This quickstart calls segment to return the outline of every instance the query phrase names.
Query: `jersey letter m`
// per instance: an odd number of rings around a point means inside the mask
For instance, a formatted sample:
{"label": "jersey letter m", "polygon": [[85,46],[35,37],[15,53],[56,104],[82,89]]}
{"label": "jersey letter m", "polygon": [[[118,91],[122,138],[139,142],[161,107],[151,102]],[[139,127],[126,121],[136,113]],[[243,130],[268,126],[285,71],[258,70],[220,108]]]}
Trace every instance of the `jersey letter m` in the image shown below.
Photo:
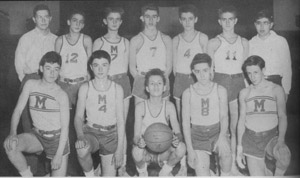
{"label": "jersey letter m", "polygon": [[264,112],[265,111],[264,107],[265,99],[261,99],[263,100],[258,101],[260,100],[254,100],[254,105],[255,109],[254,107],[254,112],[258,112],[258,108],[260,108],[260,112]]}
{"label": "jersey letter m", "polygon": [[201,113],[204,117],[205,116],[209,115],[209,98],[205,99],[202,98],[201,101],[201,109],[202,107]]}
{"label": "jersey letter m", "polygon": [[41,97],[40,99],[40,96],[36,96],[36,103],[34,107],[35,107],[35,108],[46,109],[45,104],[45,102],[47,98],[45,97]]}

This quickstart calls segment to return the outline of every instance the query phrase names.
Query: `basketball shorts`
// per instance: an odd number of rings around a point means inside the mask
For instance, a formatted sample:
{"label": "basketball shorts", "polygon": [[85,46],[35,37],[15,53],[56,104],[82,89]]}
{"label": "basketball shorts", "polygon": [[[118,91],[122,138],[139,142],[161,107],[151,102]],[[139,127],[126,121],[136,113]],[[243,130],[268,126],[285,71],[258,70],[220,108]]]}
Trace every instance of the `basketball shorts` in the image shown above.
{"label": "basketball shorts", "polygon": [[93,151],[94,149],[95,151],[99,150],[99,155],[107,155],[114,154],[117,148],[118,142],[117,130],[117,126],[116,125],[108,126],[111,128],[107,129],[104,127],[92,127],[87,124],[83,126],[83,131],[86,136],[93,139],[88,139],[92,142],[90,143]]}
{"label": "basketball shorts", "polygon": [[25,74],[25,75],[21,83],[20,90],[21,92],[26,82],[31,79],[35,79],[36,80],[41,79],[40,75],[37,73],[33,73],[29,74]]}
{"label": "basketball shorts", "polygon": [[278,129],[277,127],[273,128],[273,129],[261,132],[256,132],[247,128],[245,128],[245,131],[242,138],[243,154],[246,156],[252,157],[258,159],[264,159],[266,155],[267,146],[269,146],[272,141],[272,140],[276,139],[277,140],[278,133]]}
{"label": "basketball shorts", "polygon": [[[132,94],[133,96],[138,97],[145,100],[148,99],[148,94],[145,87],[145,76],[141,75],[137,75],[134,79]],[[167,77],[166,82],[166,91],[163,92],[163,96],[161,97],[165,98],[169,96],[170,94],[170,87],[169,80]]]}
{"label": "basketball shorts", "polygon": [[191,74],[188,74],[176,73],[175,80],[174,80],[173,97],[176,99],[180,100],[184,91],[188,88],[189,88],[189,86],[195,83],[195,82]]}
{"label": "basketball shorts", "polygon": [[[47,158],[52,159],[55,155],[57,151],[59,145],[60,137],[60,130],[48,131],[38,130],[37,128],[33,128],[31,132],[31,134],[35,135],[38,140],[39,140],[43,147],[44,152],[45,150],[46,156]],[[66,143],[63,153],[63,156],[66,155],[70,153],[70,150],[69,139]]]}
{"label": "basketball shorts", "polygon": [[239,92],[244,88],[245,88],[244,76],[242,73],[230,75],[228,74],[219,73],[215,72],[213,81],[221,85],[226,88],[228,97],[228,102],[234,101],[234,100],[238,99]]}
{"label": "basketball shorts", "polygon": [[129,78],[127,74],[128,73],[120,73],[122,74],[118,74],[111,76],[110,77],[111,80],[122,86],[124,94],[124,99],[129,99],[131,96],[131,87]]}
{"label": "basketball shorts", "polygon": [[76,105],[78,96],[78,92],[81,85],[87,81],[85,80],[78,82],[72,83],[64,82],[60,80],[57,81],[59,82],[57,82],[60,87],[67,93],[70,103],[70,104],[75,105]]}
{"label": "basketball shorts", "polygon": [[278,75],[269,75],[265,76],[265,79],[274,83],[278,85],[282,86],[282,76]]}
{"label": "basketball shorts", "polygon": [[215,145],[219,137],[220,131],[220,124],[219,122],[217,123],[212,125],[206,126],[196,125],[192,124],[191,129],[191,137],[193,149],[196,150],[204,151],[208,153],[209,155],[213,154],[211,153],[217,151],[215,150],[214,149]]}

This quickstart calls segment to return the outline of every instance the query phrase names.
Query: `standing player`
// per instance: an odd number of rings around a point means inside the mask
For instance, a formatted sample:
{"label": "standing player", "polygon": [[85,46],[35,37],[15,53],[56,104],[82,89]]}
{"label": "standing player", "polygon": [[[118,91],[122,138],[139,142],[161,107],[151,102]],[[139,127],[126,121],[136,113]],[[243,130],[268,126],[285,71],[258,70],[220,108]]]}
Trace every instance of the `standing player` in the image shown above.
{"label": "standing player", "polygon": [[243,69],[248,76],[252,84],[240,92],[239,100],[240,106],[240,116],[238,124],[238,135],[237,158],[238,165],[242,168],[244,168],[243,160],[245,164],[244,156],[246,156],[248,168],[251,176],[263,176],[265,175],[270,176],[273,174],[266,168],[265,159],[266,156],[275,158],[276,162],[275,176],[283,176],[289,165],[291,156],[290,152],[285,142],[285,136],[287,128],[286,102],[285,97],[285,92],[281,86],[266,80],[264,74],[266,69],[264,60],[260,57],[255,55],[250,57],[243,63]]}
{"label": "standing player", "polygon": [[232,6],[225,6],[218,10],[219,15],[219,19],[218,21],[222,28],[222,33],[218,35],[214,38],[209,41],[208,46],[208,53],[213,60],[213,64],[215,72],[214,75],[214,81],[219,84],[223,86],[227,89],[228,93],[228,97],[230,116],[231,149],[233,155],[232,173],[238,173],[238,171],[235,163],[236,143],[236,130],[238,118],[238,102],[237,100],[239,92],[241,89],[245,88],[245,82],[241,67],[244,61],[248,55],[249,45],[247,40],[238,35],[234,32],[234,28],[237,22],[237,10]]}
{"label": "standing player", "polygon": [[[19,41],[15,53],[15,65],[16,71],[21,82],[21,91],[27,80],[32,79],[40,79],[40,76],[38,74],[39,67],[39,63],[43,55],[48,52],[54,50],[54,44],[57,36],[52,33],[49,28],[49,25],[52,19],[49,7],[43,4],[39,4],[33,8],[33,20],[35,24],[35,28],[22,36]],[[30,132],[32,127],[32,121],[30,117],[28,103],[24,108],[21,118],[22,127],[24,132]],[[36,174],[37,170],[38,163],[37,156],[33,155],[26,156],[32,168],[33,174]]]}
{"label": "standing player", "polygon": [[[134,146],[132,152],[133,158],[136,165],[139,176],[148,176],[147,165],[151,162],[155,162],[159,164],[162,168],[159,173],[159,176],[171,176],[171,172],[174,166],[182,159],[186,152],[186,148],[184,143],[182,141],[182,133],[181,135],[179,124],[177,120],[175,107],[171,102],[162,98],[163,93],[166,89],[166,81],[165,74],[159,69],[153,69],[146,73],[145,80],[145,84],[147,92],[149,92],[149,99],[146,100],[137,104],[135,110],[134,138]],[[160,154],[156,154],[147,150],[145,142],[143,138],[143,135],[148,126],[154,123],[163,123],[167,125],[170,123],[174,133],[172,145],[168,150]]]}
{"label": "standing player", "polygon": [[[23,177],[32,177],[33,175],[30,168],[28,165],[22,152],[39,154],[43,151],[45,151],[47,158],[51,159],[51,176],[66,176],[68,157],[70,150],[68,141],[69,119],[69,104],[67,95],[55,82],[59,74],[61,63],[61,56],[53,51],[45,54],[40,61],[40,70],[42,74],[42,79],[36,80],[29,80],[25,83],[12,117],[10,133],[4,143],[5,150],[9,159]],[[17,135],[17,127],[19,123],[21,114],[28,100],[29,102],[30,113],[32,117],[34,127],[30,132]]]}
{"label": "standing player", "polygon": [[210,156],[213,152],[217,152],[220,159],[221,175],[226,176],[230,175],[232,159],[230,148],[230,143],[228,135],[228,111],[227,92],[225,88],[212,81],[212,71],[211,69],[212,61],[208,54],[197,54],[191,63],[191,69],[197,80],[197,82],[184,91],[182,98],[183,129],[185,140],[187,146],[188,162],[191,167],[195,169],[197,176],[210,176]]}
{"label": "standing player", "polygon": [[167,90],[163,93],[163,98],[169,98],[169,82],[168,78],[171,72],[172,68],[172,41],[170,37],[164,34],[157,29],[157,24],[160,20],[158,7],[151,4],[142,7],[141,12],[141,16],[140,18],[143,23],[144,27],[143,31],[138,34],[131,39],[130,44],[130,63],[129,65],[131,74],[134,78],[133,90],[132,93],[135,97],[135,104],[147,99],[148,97],[146,93],[144,84],[146,72],[154,68],[158,68],[162,70],[167,80]]}
{"label": "standing player", "polygon": [[[109,54],[105,51],[99,50],[94,52],[93,52],[89,60],[88,65],[90,67],[91,71],[92,80],[82,85],[79,90],[75,119],[75,127],[77,134],[77,140],[75,146],[77,150],[78,158],[80,164],[86,176],[94,176],[93,160],[92,159],[91,154],[99,150],[102,166],[102,176],[116,176],[116,169],[120,167],[123,163],[123,147],[125,131],[124,129],[123,96],[123,90],[121,86],[109,79],[108,74],[111,59]],[[86,111],[86,120],[84,117]],[[86,124],[83,123],[87,120]]]}
{"label": "standing player", "polygon": [[[126,38],[119,36],[118,31],[122,23],[122,15],[124,14],[124,10],[121,8],[115,7],[109,8],[105,8],[105,17],[103,20],[104,24],[107,25],[108,32],[103,36],[95,40],[93,47],[93,52],[100,49],[105,51],[109,53],[111,57],[111,62],[109,72],[110,79],[122,86],[124,93],[124,120],[125,118],[124,124],[126,125],[127,116],[129,108],[129,100],[131,97],[131,89],[130,82],[129,78],[127,74],[128,70],[129,46],[129,42]],[[125,134],[124,145],[124,162],[118,173],[119,176],[124,175],[126,170],[126,164],[127,142]]]}
{"label": "standing player", "polygon": [[84,28],[85,20],[85,15],[83,11],[73,10],[70,15],[67,21],[69,28],[69,33],[58,37],[55,43],[55,51],[59,53],[62,57],[62,68],[60,74],[60,78],[58,83],[67,93],[72,104],[72,105],[76,105],[78,91],[80,86],[88,79],[87,64],[88,58],[91,54],[92,48],[92,39],[87,35],[80,32]]}
{"label": "standing player", "polygon": [[[198,9],[193,5],[190,4],[179,7],[179,21],[183,27],[184,31],[173,38],[173,70],[175,77],[173,92],[173,95],[176,101],[176,107],[180,125],[182,121],[181,108],[181,97],[184,90],[194,83],[194,79],[192,78],[191,73],[190,65],[193,58],[197,53],[206,53],[208,40],[208,36],[200,31],[195,30],[195,25],[198,20]],[[177,175],[187,176],[186,158],[184,157],[181,163],[181,169]]]}
{"label": "standing player", "polygon": [[257,55],[261,57],[265,60],[267,68],[265,72],[266,76],[265,75],[266,79],[283,86],[286,94],[286,100],[291,88],[292,69],[291,68],[291,59],[289,47],[287,42],[285,38],[276,34],[272,29],[273,25],[273,16],[269,10],[262,10],[257,13],[254,24],[256,28],[258,34],[252,38],[249,42],[249,55]]}

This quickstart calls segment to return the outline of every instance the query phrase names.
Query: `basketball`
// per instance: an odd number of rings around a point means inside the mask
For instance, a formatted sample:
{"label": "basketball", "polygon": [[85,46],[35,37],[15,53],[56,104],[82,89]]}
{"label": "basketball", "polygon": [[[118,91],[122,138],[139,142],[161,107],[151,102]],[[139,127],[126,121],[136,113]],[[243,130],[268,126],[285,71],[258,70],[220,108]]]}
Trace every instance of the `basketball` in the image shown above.
{"label": "basketball", "polygon": [[172,131],[169,127],[168,125],[161,123],[154,123],[147,128],[144,134],[144,138],[147,148],[154,152],[159,153],[163,152],[170,148],[170,147],[172,143],[173,135]]}

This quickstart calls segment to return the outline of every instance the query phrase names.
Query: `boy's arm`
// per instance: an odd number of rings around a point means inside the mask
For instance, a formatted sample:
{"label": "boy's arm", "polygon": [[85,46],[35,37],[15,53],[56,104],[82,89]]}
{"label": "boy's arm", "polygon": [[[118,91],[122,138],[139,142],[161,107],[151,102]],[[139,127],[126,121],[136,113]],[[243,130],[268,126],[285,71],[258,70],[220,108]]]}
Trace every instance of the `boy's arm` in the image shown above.
{"label": "boy's arm", "polygon": [[134,79],[136,75],[138,75],[136,59],[136,55],[139,49],[138,45],[139,46],[141,45],[143,40],[141,36],[140,38],[140,35],[136,35],[138,36],[133,37],[130,42],[129,55],[129,68],[130,72]]}
{"label": "boy's arm", "polygon": [[215,61],[214,56],[215,52],[219,47],[221,44],[220,40],[218,38],[214,38],[210,40],[209,40],[207,48],[207,54],[211,57],[212,61],[212,65],[211,68],[214,72],[215,68]]}
{"label": "boy's arm", "polygon": [[172,45],[173,51],[172,49],[173,55],[173,71],[174,75],[176,75],[177,59],[178,55],[177,57],[177,53],[179,42],[179,37],[177,36],[175,36],[172,41]]}
{"label": "boy's arm", "polygon": [[24,36],[22,36],[19,41],[15,53],[15,65],[16,71],[18,75],[20,81],[21,83],[25,75],[23,71],[25,60],[25,58],[27,53],[27,49],[30,44],[27,44],[25,39]]}
{"label": "boy's arm", "polygon": [[203,51],[203,53],[207,53],[208,41],[208,36],[206,34],[199,32],[200,33],[199,37],[199,41]]}
{"label": "boy's arm", "polygon": [[172,63],[173,65],[172,56],[172,41],[170,37],[166,35],[163,35],[162,38],[166,46],[166,70],[164,74],[165,74],[166,78],[168,78],[172,70]]}
{"label": "boy's arm", "polygon": [[135,108],[135,113],[134,130],[134,136],[133,141],[135,145],[138,145],[139,140],[142,136],[141,130],[142,126],[142,120],[144,116],[144,102],[141,102],[137,104]]}
{"label": "boy's arm", "polygon": [[237,130],[237,144],[238,146],[242,146],[242,137],[245,131],[245,127],[246,113],[246,104],[245,99],[249,89],[246,88],[246,89],[241,90],[240,94],[239,95],[240,112],[240,116],[238,121]]}
{"label": "boy's arm", "polygon": [[128,69],[129,61],[129,41],[125,38],[124,37],[125,41],[125,54],[124,58],[126,66],[127,66],[127,70]]}
{"label": "boy's arm", "polygon": [[177,137],[178,137],[180,141],[183,141],[182,135],[181,134],[180,127],[178,122],[176,110],[174,104],[169,101],[166,101],[167,116],[169,116],[169,118],[173,131]]}
{"label": "boy's arm", "polygon": [[123,90],[121,86],[120,85],[116,85],[116,107],[117,125],[118,143],[118,144],[117,148],[116,153],[119,153],[121,155],[123,152],[123,147],[125,131],[125,127],[123,105]]}
{"label": "boy's arm", "polygon": [[86,35],[84,35],[84,46],[87,53],[88,58],[91,56],[92,52],[92,40],[90,36]]}
{"label": "boy's arm", "polygon": [[278,144],[282,144],[285,143],[285,136],[287,128],[287,123],[286,106],[286,102],[284,89],[280,86],[277,86],[273,89],[275,94],[277,103],[278,117],[278,125],[279,133],[278,140]]}
{"label": "boy's arm", "polygon": [[243,53],[243,60],[246,60],[249,56],[249,43],[247,39],[243,38],[242,39],[242,43],[244,52]]}
{"label": "boy's arm", "polygon": [[281,71],[282,69],[282,85],[286,94],[286,100],[288,99],[288,95],[290,91],[292,82],[292,74],[291,59],[290,50],[287,42],[286,39],[283,39],[282,45],[279,47],[281,47],[281,51],[280,55],[283,56],[280,58],[282,66]]}
{"label": "boy's arm", "polygon": [[223,86],[219,85],[218,86],[219,103],[220,113],[220,136],[218,137],[225,137],[227,133],[228,127],[228,105],[227,92],[225,88]]}
{"label": "boy's arm", "polygon": [[85,137],[84,136],[83,129],[84,119],[85,121],[84,114],[86,106],[86,102],[88,89],[88,83],[84,83],[84,85],[83,83],[79,89],[78,96],[78,98],[76,107],[76,111],[74,121],[75,130],[77,135],[77,139]]}
{"label": "boy's arm", "polygon": [[61,36],[57,38],[56,37],[55,46],[55,53],[56,51],[59,55],[60,54],[63,42],[63,37]]}
{"label": "boy's arm", "polygon": [[191,126],[190,128],[191,123],[190,116],[191,118],[190,111],[190,97],[191,93],[189,88],[183,92],[182,99],[182,121],[183,131],[185,142],[187,148],[187,152],[190,153],[194,151],[192,146],[191,135]]}
{"label": "boy's arm", "polygon": [[69,111],[69,100],[67,94],[63,91],[61,91],[57,99],[59,99],[58,100],[60,107],[60,117],[61,131],[60,135],[59,144],[58,148],[56,152],[56,155],[61,156],[63,155],[63,152],[68,139],[69,127],[70,116]]}
{"label": "boy's arm", "polygon": [[100,50],[103,44],[103,42],[101,38],[99,38],[95,40],[93,46],[92,50],[93,52],[97,50]]}

